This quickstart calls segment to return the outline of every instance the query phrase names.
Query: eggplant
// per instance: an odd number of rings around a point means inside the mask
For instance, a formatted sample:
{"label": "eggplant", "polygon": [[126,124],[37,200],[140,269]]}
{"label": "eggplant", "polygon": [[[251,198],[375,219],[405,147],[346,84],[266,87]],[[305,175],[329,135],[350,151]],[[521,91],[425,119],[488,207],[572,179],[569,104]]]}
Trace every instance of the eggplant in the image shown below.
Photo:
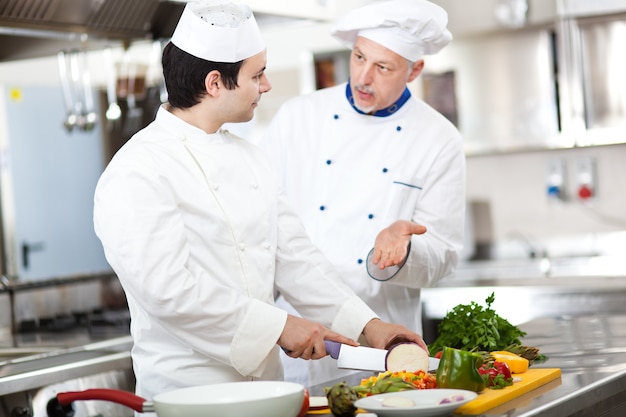
{"label": "eggplant", "polygon": [[385,366],[387,371],[398,372],[404,371],[409,372],[416,372],[420,371],[428,372],[429,368],[429,359],[428,352],[416,343],[410,342],[400,342],[390,347],[387,352],[385,359]]}

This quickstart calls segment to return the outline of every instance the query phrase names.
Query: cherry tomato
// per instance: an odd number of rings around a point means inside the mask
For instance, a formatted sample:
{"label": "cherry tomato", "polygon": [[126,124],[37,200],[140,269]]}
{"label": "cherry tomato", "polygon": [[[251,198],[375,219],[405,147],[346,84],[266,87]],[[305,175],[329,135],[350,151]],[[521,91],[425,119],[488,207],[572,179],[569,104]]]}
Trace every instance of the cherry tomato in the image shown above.
{"label": "cherry tomato", "polygon": [[300,411],[297,417],[305,417],[308,412],[310,403],[310,396],[309,392],[307,388],[304,388],[304,397],[302,406]]}

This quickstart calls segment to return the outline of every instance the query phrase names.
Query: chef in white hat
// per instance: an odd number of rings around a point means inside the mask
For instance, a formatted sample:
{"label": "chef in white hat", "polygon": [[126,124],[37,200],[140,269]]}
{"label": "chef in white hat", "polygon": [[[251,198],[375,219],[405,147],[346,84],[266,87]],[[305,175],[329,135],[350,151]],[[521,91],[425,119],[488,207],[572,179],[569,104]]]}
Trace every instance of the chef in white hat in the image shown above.
{"label": "chef in white hat", "polygon": [[[123,285],[131,314],[132,356],[138,394],[145,398],[182,387],[254,379],[284,379],[279,353],[283,349],[295,358],[317,359],[326,355],[324,339],[355,345],[359,335],[365,335],[368,343],[381,348],[398,335],[423,344],[421,337],[404,326],[382,322],[375,313],[346,286],[323,255],[312,245],[298,219],[282,198],[269,160],[259,148],[221,128],[223,124],[250,120],[262,94],[271,88],[265,73],[266,49],[250,8],[222,1],[187,3],[171,40],[164,48],[162,62],[170,102],[160,107],[153,122],[137,133],[117,152],[98,182],[95,196],[94,223],[109,262]],[[275,289],[285,295],[306,319],[290,315],[274,303]]]}
{"label": "chef in white hat", "polygon": [[[292,99],[281,107],[265,133],[261,145],[274,161],[285,192],[301,218],[312,240],[338,268],[344,281],[384,320],[403,324],[419,334],[422,330],[420,290],[452,275],[455,270],[463,241],[465,211],[465,162],[462,138],[453,124],[410,91],[406,86],[421,74],[428,56],[437,53],[453,39],[447,28],[447,13],[440,7],[425,0],[392,0],[374,2],[350,12],[335,24],[332,35],[351,50],[348,82]],[[306,381],[312,384],[343,376],[346,371],[338,371],[334,362],[325,359],[310,363]],[[302,365],[284,358],[288,369],[294,370],[287,378],[302,381]]]}

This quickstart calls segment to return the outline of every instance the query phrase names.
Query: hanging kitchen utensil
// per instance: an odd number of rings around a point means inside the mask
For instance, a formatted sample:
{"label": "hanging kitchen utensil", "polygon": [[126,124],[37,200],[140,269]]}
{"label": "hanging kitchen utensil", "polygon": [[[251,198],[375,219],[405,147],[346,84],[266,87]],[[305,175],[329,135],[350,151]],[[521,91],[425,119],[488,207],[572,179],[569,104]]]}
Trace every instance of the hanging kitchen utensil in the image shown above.
{"label": "hanging kitchen utensil", "polygon": [[129,136],[134,134],[142,127],[141,125],[143,113],[143,109],[137,106],[136,99],[136,91],[137,73],[138,65],[135,63],[130,63],[128,69],[128,79],[127,98],[128,110],[125,121],[124,130],[125,135]]}
{"label": "hanging kitchen utensil", "polygon": [[71,132],[77,123],[77,116],[75,113],[73,91],[70,81],[69,68],[69,57],[65,51],[61,51],[57,53],[59,73],[63,95],[66,108],[66,116],[63,123],[68,132]]}
{"label": "hanging kitchen utensil", "polygon": [[74,113],[76,117],[76,126],[83,130],[85,126],[84,96],[83,89],[82,76],[80,67],[78,51],[74,50],[69,53],[70,61],[70,78],[71,82],[70,84],[73,94]]}
{"label": "hanging kitchen utensil", "polygon": [[[121,115],[121,110],[118,104],[116,87],[117,79],[116,68],[113,62],[111,48],[107,47],[104,51],[104,57],[107,69],[107,96],[108,106],[105,115],[110,122],[113,122],[119,119]],[[108,126],[112,128],[112,123]]]}
{"label": "hanging kitchen utensil", "polygon": [[48,404],[48,413],[51,417],[66,416],[71,403],[80,400],[98,400],[111,401],[128,407],[140,413],[147,412],[156,412],[158,417],[214,417],[237,416],[274,417],[295,417],[304,414],[308,408],[308,400],[305,396],[305,389],[303,385],[291,382],[275,381],[242,381],[184,388],[156,395],[151,402],[129,392],[111,389],[91,389],[83,391],[58,393]]}
{"label": "hanging kitchen utensil", "polygon": [[95,127],[97,116],[94,107],[94,102],[89,69],[88,69],[86,52],[84,50],[77,53],[78,55],[78,61],[80,77],[82,80],[82,86],[84,102],[83,112],[84,122],[83,130],[90,131]]}
{"label": "hanging kitchen utensil", "polygon": [[159,98],[161,103],[166,103],[168,100],[168,95],[162,70],[161,60],[163,48],[162,40],[157,40],[153,42],[152,53],[150,67],[152,71],[154,71],[156,82],[158,86],[159,90]]}

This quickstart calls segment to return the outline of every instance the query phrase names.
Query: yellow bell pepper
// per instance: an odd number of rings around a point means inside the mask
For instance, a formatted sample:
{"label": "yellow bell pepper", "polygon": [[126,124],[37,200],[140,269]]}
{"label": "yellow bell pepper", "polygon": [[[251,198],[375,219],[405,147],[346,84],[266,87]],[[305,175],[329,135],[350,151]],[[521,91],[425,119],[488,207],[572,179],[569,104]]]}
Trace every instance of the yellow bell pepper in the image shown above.
{"label": "yellow bell pepper", "polygon": [[523,373],[527,371],[529,366],[529,362],[527,359],[520,356],[514,353],[506,351],[495,351],[490,353],[496,361],[506,363],[512,373]]}

